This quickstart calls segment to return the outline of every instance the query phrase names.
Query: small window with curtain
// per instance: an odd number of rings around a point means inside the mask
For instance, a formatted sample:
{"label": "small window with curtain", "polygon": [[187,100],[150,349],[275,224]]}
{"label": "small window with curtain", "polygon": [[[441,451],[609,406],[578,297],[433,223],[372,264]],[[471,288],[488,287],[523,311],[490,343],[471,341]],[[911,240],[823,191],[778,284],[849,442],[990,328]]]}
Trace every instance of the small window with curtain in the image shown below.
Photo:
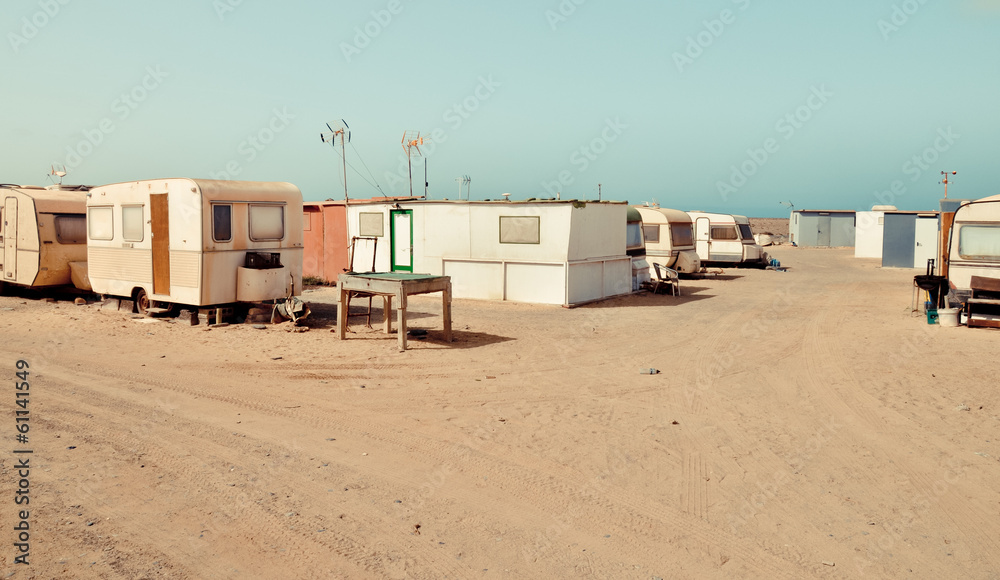
{"label": "small window with curtain", "polygon": [[134,206],[122,206],[122,227],[123,239],[127,241],[142,241],[144,228],[143,225],[143,205],[136,205]]}
{"label": "small window with curtain", "polygon": [[671,224],[670,227],[672,243],[672,247],[690,246],[693,245],[693,238],[692,225],[688,223],[683,223],[679,224]]}
{"label": "small window with curtain", "polygon": [[91,240],[112,240],[114,236],[113,215],[113,206],[88,207],[88,215],[87,219],[88,227],[88,235]]}
{"label": "small window with curtain", "polygon": [[642,248],[644,246],[642,232],[641,223],[639,222],[627,223],[626,238],[626,249],[629,250]]}
{"label": "small window with curtain", "polygon": [[540,216],[500,216],[500,243],[505,244],[540,244]]}
{"label": "small window with curtain", "polygon": [[644,238],[647,243],[659,243],[660,233],[660,225],[643,225],[643,232]]}
{"label": "small window with curtain", "polygon": [[737,231],[735,226],[711,226],[710,232],[712,240],[737,240],[738,239]]}
{"label": "small window with curtain", "polygon": [[213,228],[213,240],[217,242],[227,242],[232,240],[232,206],[228,204],[212,204]]}
{"label": "small window with curtain", "polygon": [[284,206],[278,205],[250,204],[249,209],[249,231],[250,239],[254,241],[274,241],[284,239]]}

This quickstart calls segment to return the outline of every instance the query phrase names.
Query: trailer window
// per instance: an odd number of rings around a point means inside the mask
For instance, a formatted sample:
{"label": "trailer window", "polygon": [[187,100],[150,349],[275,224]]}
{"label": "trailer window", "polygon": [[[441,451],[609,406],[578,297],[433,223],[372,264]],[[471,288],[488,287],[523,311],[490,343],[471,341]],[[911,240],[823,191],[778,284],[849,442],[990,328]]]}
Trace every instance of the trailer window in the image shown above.
{"label": "trailer window", "polygon": [[745,240],[753,241],[753,236],[752,231],[750,225],[746,224],[739,224],[738,226],[742,239]]}
{"label": "trailer window", "polygon": [[108,206],[102,207],[94,207],[88,208],[88,215],[87,219],[88,227],[88,235],[91,240],[110,240],[114,238],[113,215],[113,207]]}
{"label": "trailer window", "polygon": [[693,245],[693,237],[691,224],[681,223],[683,224],[671,224],[670,227],[672,243],[672,247],[680,247]]}
{"label": "trailer window", "polygon": [[384,234],[384,214],[379,212],[361,212],[359,215],[359,234],[363,237],[382,237]]}
{"label": "trailer window", "polygon": [[143,206],[122,206],[122,223],[123,239],[127,241],[142,241],[143,237]]}
{"label": "trailer window", "polygon": [[990,225],[963,225],[959,231],[959,254],[964,259],[995,260],[1000,257],[1000,226]]}
{"label": "trailer window", "polygon": [[282,240],[284,236],[284,207],[277,205],[249,205],[249,224],[250,240],[257,241]]}
{"label": "trailer window", "polygon": [[627,223],[627,230],[626,249],[635,249],[644,247],[642,233],[641,222],[633,222],[631,223]]}
{"label": "trailer window", "polygon": [[232,240],[232,206],[227,204],[217,204],[212,205],[213,223],[213,239],[217,242],[227,242]]}
{"label": "trailer window", "polygon": [[303,231],[312,231],[311,224],[311,219],[313,212],[303,212]]}
{"label": "trailer window", "polygon": [[507,244],[540,244],[540,216],[500,216],[500,243]]}
{"label": "trailer window", "polygon": [[732,226],[711,226],[710,233],[711,231],[711,239],[716,240],[735,240],[739,239],[738,237],[736,228]]}
{"label": "trailer window", "polygon": [[659,225],[643,225],[643,234],[645,239],[647,243],[659,243],[660,227]]}
{"label": "trailer window", "polygon": [[54,217],[55,230],[57,241],[62,244],[81,244],[86,242],[86,218],[82,215],[63,215]]}

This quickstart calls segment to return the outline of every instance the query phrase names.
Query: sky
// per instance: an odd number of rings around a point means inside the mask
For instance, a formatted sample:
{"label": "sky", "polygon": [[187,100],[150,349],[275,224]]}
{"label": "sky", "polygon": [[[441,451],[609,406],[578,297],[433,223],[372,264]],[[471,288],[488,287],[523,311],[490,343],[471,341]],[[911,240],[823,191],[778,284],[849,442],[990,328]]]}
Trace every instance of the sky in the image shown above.
{"label": "sky", "polygon": [[379,0],[350,2],[235,0],[132,1],[6,0],[0,22],[5,44],[0,49],[4,86],[0,116],[0,182],[47,185],[52,165],[66,167],[65,183],[96,185],[142,179],[181,177],[292,182],[307,200],[344,199],[341,151],[319,137],[344,119],[352,136],[346,148],[348,194],[352,199],[410,194],[404,131],[420,132],[424,145],[411,150],[414,194],[422,194],[425,163],[430,199],[491,198],[609,199],[762,217],[787,216],[790,204],[797,209],[867,209],[878,203],[914,210],[936,209],[944,192],[941,171],[951,172],[948,197],[973,199],[995,194],[992,157],[1000,150],[1000,33],[1000,0],[845,0],[838,2],[735,0],[630,1],[570,0],[486,2]]}

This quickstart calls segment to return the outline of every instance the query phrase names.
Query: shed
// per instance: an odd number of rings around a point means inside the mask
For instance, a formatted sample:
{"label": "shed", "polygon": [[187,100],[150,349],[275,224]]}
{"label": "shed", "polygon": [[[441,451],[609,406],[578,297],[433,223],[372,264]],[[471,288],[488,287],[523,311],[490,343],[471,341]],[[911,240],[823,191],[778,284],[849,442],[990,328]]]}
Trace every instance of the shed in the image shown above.
{"label": "shed", "polygon": [[790,242],[802,247],[853,247],[855,243],[855,210],[793,210],[791,214],[789,226]]}
{"label": "shed", "polygon": [[623,202],[588,202],[571,200],[489,201],[414,200],[391,203],[352,203],[347,207],[348,229],[351,236],[378,238],[376,245],[360,239],[356,248],[356,264],[371,264],[374,245],[376,271],[416,272],[451,276],[454,297],[572,305],[629,293],[632,286],[632,261],[626,250],[627,205]]}
{"label": "shed", "polygon": [[348,268],[348,258],[349,236],[347,231],[346,204],[342,201],[324,201],[322,202],[303,202],[303,277],[312,278],[327,282],[335,282],[339,274]]}
{"label": "shed", "polygon": [[303,237],[304,243],[303,266],[303,276],[317,279],[327,283],[335,283],[339,275],[349,270],[351,235],[347,230],[347,204],[410,200],[414,198],[376,197],[376,198],[353,200],[346,202],[342,200],[331,200],[303,202]]}
{"label": "shed", "polygon": [[897,207],[890,205],[874,205],[870,211],[856,211],[855,258],[881,258],[882,254],[884,223],[884,215],[886,211],[896,211]]}
{"label": "shed", "polygon": [[907,268],[925,268],[928,259],[936,259],[938,244],[938,212],[894,211],[885,211],[884,216],[882,258],[882,267]]}

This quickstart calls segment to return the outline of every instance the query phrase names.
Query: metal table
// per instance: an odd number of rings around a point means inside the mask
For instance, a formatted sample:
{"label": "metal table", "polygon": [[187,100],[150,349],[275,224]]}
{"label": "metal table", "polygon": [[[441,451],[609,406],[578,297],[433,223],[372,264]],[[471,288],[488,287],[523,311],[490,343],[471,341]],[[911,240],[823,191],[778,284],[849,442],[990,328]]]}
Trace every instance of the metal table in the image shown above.
{"label": "metal table", "polygon": [[448,343],[452,340],[451,317],[451,286],[450,277],[425,274],[397,273],[346,273],[338,276],[338,286],[340,293],[338,307],[338,335],[340,339],[346,339],[348,292],[361,292],[382,296],[384,301],[384,330],[387,334],[391,333],[391,309],[393,296],[397,301],[398,345],[400,352],[405,351],[407,344],[407,326],[406,319],[407,295],[442,292],[442,302],[444,338]]}

